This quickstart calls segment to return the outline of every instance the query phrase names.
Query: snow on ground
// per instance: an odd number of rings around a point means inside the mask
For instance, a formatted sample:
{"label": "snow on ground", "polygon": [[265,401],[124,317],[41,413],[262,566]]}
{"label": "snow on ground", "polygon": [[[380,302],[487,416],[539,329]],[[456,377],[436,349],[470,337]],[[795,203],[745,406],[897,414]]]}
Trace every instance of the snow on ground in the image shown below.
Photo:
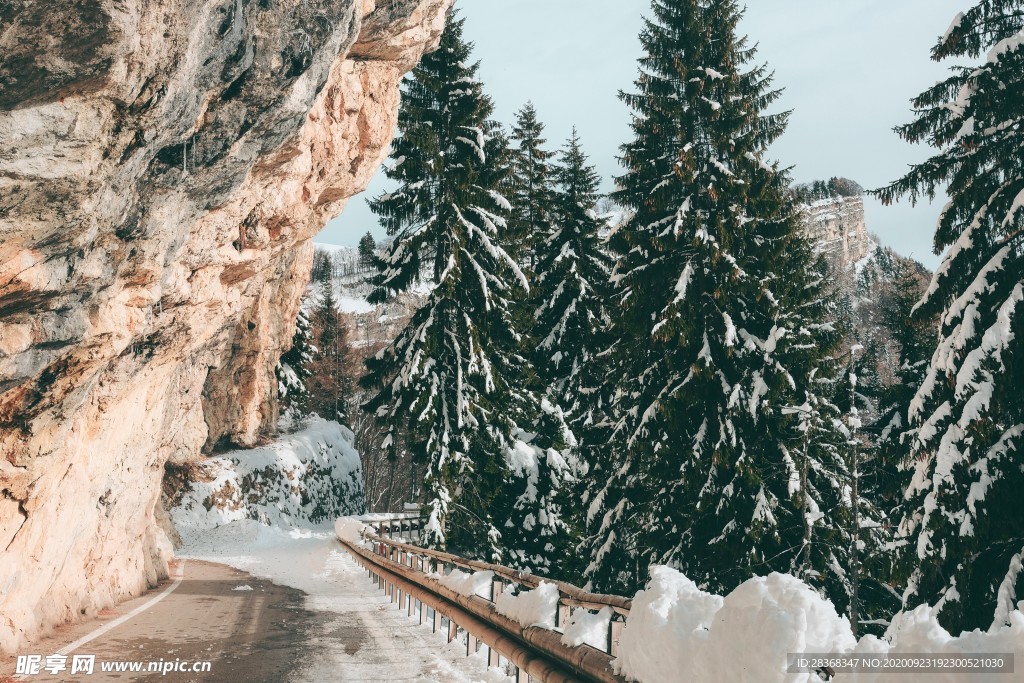
{"label": "snow on ground", "polygon": [[[203,462],[191,474],[195,478],[180,495],[170,514],[181,540],[178,557],[222,563],[306,593],[306,608],[323,613],[317,629],[309,634],[306,644],[311,655],[303,669],[286,683],[414,681],[418,683],[508,683],[509,678],[498,670],[487,670],[485,657],[465,658],[465,644],[451,644],[393,607],[337,541],[335,534],[356,539],[364,524],[351,519],[334,522],[340,515],[362,513],[365,509],[360,458],[352,446],[352,432],[335,423],[313,418],[301,429],[260,448],[232,452]],[[252,590],[249,585],[239,585],[232,590]]]}
{"label": "snow on ground", "polygon": [[337,309],[343,312],[356,315],[372,313],[377,310],[377,306],[368,302],[365,298],[359,298],[347,295],[338,296],[337,303]]}
{"label": "snow on ground", "polygon": [[[451,645],[392,606],[338,543],[335,535],[356,540],[369,517],[334,522],[337,515],[363,512],[360,459],[351,445],[351,432],[336,424],[316,419],[301,430],[264,447],[213,458],[197,468],[198,479],[182,492],[170,514],[183,543],[178,556],[222,563],[307,593],[307,608],[324,613],[319,630],[309,634],[310,658],[304,669],[287,683],[322,681],[415,681],[421,683],[507,683],[509,677],[497,670],[488,670],[482,654],[466,659],[464,643]],[[704,592],[682,574],[668,567],[655,567],[647,588],[636,595],[621,640],[617,670],[638,683],[693,681],[749,683],[809,683],[822,680],[814,673],[787,673],[787,653],[924,654],[1013,653],[1024,663],[1024,602],[1007,615],[1007,627],[952,636],[940,626],[931,607],[897,615],[884,639],[868,635],[858,642],[833,606],[796,578],[778,573],[749,580],[725,597]],[[496,609],[524,624],[553,628],[558,592],[554,585],[545,583],[533,590],[499,594]],[[590,614],[578,611],[567,626],[563,642],[602,645],[610,613]],[[464,594],[488,595],[493,574],[455,572],[443,581]],[[1018,677],[929,673],[928,683],[1022,680]],[[849,683],[884,683],[892,673],[841,674]]]}
{"label": "snow on ground", "polygon": [[330,523],[291,528],[272,527],[245,518],[214,528],[178,527],[183,541],[178,557],[223,563],[276,583],[305,591],[307,608],[324,614],[319,629],[309,634],[307,645],[312,654],[304,668],[286,683],[350,682],[377,683],[412,681],[419,683],[509,683],[510,678],[497,669],[487,669],[485,651],[466,659],[464,641],[448,645],[443,634],[435,634],[389,602],[337,541]]}
{"label": "snow on ground", "polygon": [[190,481],[180,493],[170,514],[176,528],[211,529],[232,521],[249,519],[286,527],[307,522],[318,523],[333,520],[342,515],[362,512],[365,506],[361,460],[353,445],[354,438],[351,431],[341,425],[314,416],[308,419],[299,431],[281,436],[267,446],[231,452],[196,464],[189,477]]}

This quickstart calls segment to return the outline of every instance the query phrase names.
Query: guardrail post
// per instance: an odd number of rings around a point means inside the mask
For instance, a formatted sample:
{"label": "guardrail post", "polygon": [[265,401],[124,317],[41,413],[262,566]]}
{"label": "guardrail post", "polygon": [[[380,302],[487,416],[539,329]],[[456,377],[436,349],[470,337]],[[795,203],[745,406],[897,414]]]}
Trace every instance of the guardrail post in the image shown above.
{"label": "guardrail post", "polygon": [[433,633],[437,633],[441,627],[441,615],[436,608],[433,611]]}
{"label": "guardrail post", "polygon": [[497,596],[504,592],[504,581],[500,578],[496,577],[492,579],[491,588],[491,602],[496,602]]}
{"label": "guardrail post", "polygon": [[458,636],[458,626],[453,620],[449,619],[449,623],[448,642],[450,643],[454,641]]}
{"label": "guardrail post", "polygon": [[478,642],[477,638],[467,631],[467,647],[466,656],[468,657],[472,655],[477,651],[478,647]]}
{"label": "guardrail post", "polygon": [[516,667],[516,683],[530,683],[530,679],[529,675],[526,670]]}
{"label": "guardrail post", "polygon": [[625,625],[625,621],[617,614],[613,614],[609,624],[609,639],[607,653],[616,658],[619,650],[619,644],[622,631]]}
{"label": "guardrail post", "polygon": [[493,647],[488,646],[488,667],[500,667],[500,655],[498,651]]}
{"label": "guardrail post", "polygon": [[555,622],[555,627],[564,629],[565,625],[568,623],[570,615],[570,607],[560,601],[559,602],[556,609]]}

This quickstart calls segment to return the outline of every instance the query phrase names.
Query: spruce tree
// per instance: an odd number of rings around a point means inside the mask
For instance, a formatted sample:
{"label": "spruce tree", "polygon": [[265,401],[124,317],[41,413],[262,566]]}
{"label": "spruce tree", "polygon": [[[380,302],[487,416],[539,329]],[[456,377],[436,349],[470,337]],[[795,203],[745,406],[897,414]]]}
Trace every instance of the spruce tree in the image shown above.
{"label": "spruce tree", "polygon": [[609,319],[606,309],[612,263],[598,236],[602,223],[594,211],[598,197],[599,177],[583,152],[576,129],[560,156],[560,162],[555,171],[556,185],[551,204],[554,229],[539,249],[535,280],[537,305],[535,330],[537,367],[547,383],[551,400],[573,414],[578,413],[582,374],[593,361],[594,354],[605,346]]}
{"label": "spruce tree", "polygon": [[365,271],[372,269],[376,255],[377,246],[376,241],[371,232],[367,232],[360,240],[358,244],[358,264],[360,270]]}
{"label": "spruce tree", "polygon": [[470,63],[472,46],[463,40],[463,20],[451,16],[437,52],[426,55],[405,84],[393,154],[397,161],[387,173],[400,187],[370,203],[394,240],[379,263],[370,300],[380,303],[411,287],[426,271],[433,282],[430,295],[395,341],[369,362],[364,384],[377,392],[365,406],[394,433],[384,444],[393,449],[402,423],[408,426],[407,445],[426,469],[424,503],[427,544],[536,569],[547,566],[550,542],[564,529],[557,495],[569,469],[560,452],[565,438],[558,425],[558,410],[548,410],[526,379],[528,363],[519,350],[526,336],[517,327],[512,302],[524,300],[529,287],[526,276],[501,244],[511,207],[499,191],[508,172],[506,138],[490,117],[494,107],[477,78],[478,64]]}
{"label": "spruce tree", "polygon": [[552,160],[556,155],[545,148],[544,125],[538,118],[534,105],[529,101],[517,114],[510,136],[510,169],[506,194],[514,209],[508,221],[507,241],[511,252],[523,267],[532,271],[537,261],[539,248],[550,236],[552,228],[551,206],[553,187],[553,175]]}
{"label": "spruce tree", "polygon": [[794,499],[786,444],[797,441],[798,418],[782,408],[804,403],[798,379],[808,374],[818,343],[802,338],[799,323],[813,267],[784,171],[763,161],[766,148],[783,133],[788,114],[764,115],[763,110],[779,97],[764,66],[750,66],[755,51],[735,32],[741,13],[734,0],[653,0],[653,18],[644,23],[638,92],[621,96],[634,111],[634,140],[621,149],[626,172],[613,199],[634,213],[620,232],[625,253],[616,266],[614,378],[617,384],[617,421],[602,469],[610,475],[590,498],[589,577],[597,588],[628,590],[641,583],[650,563],[671,563],[707,589],[726,593],[751,575],[790,570],[803,542],[801,511]]}
{"label": "spruce tree", "polygon": [[939,219],[934,241],[937,254],[948,249],[915,314],[940,316],[937,346],[908,412],[916,470],[905,495],[910,505],[901,529],[909,541],[910,563],[916,565],[903,598],[907,609],[924,602],[940,607],[939,621],[951,632],[1003,624],[1024,594],[1024,468],[1024,400],[1016,383],[1024,376],[1024,163],[1020,141],[1024,111],[1024,2],[1020,0],[985,0],[959,16],[931,52],[936,62],[953,56],[974,61],[972,66],[955,66],[952,75],[914,98],[915,121],[896,129],[910,143],[925,141],[937,149],[935,155],[877,193],[886,203],[908,194],[912,201],[933,196],[944,183],[950,198]]}
{"label": "spruce tree", "polygon": [[309,411],[309,393],[305,384],[310,376],[316,351],[310,322],[303,305],[299,311],[296,322],[296,328],[291,346],[281,357],[275,371],[278,381],[278,397],[281,406],[287,410],[292,410],[301,415]]}
{"label": "spruce tree", "polygon": [[331,281],[334,275],[334,260],[330,252],[320,248],[315,248],[314,253],[312,272],[312,281],[319,284],[327,283]]}
{"label": "spruce tree", "polygon": [[921,264],[900,257],[890,258],[885,282],[878,293],[878,322],[890,337],[895,355],[891,380],[879,393],[877,418],[871,429],[879,456],[878,480],[874,484],[878,492],[880,504],[890,510],[896,510],[900,505],[909,480],[904,474],[911,462],[911,440],[906,438],[906,417],[918,387],[923,382],[934,346],[934,340],[938,322],[936,316],[919,314],[913,310],[924,293],[927,283],[923,278],[926,271]]}
{"label": "spruce tree", "polygon": [[348,424],[349,406],[354,390],[350,365],[346,324],[339,311],[331,282],[321,284],[321,294],[312,316],[312,333],[315,349],[310,367],[310,376],[306,383],[311,409],[325,419],[333,420],[342,424]]}

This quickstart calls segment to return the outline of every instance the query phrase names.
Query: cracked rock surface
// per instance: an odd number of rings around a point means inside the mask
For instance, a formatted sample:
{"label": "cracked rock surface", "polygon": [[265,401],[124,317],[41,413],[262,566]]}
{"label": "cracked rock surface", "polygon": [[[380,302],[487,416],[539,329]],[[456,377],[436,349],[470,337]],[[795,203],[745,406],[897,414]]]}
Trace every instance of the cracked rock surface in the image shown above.
{"label": "cracked rock surface", "polygon": [[0,3],[0,651],[15,651],[54,625],[92,614],[164,578],[172,551],[160,524],[160,488],[166,462],[184,463],[220,446],[253,446],[274,429],[276,418],[274,364],[291,337],[301,293],[307,284],[314,235],[366,186],[385,155],[394,130],[401,78],[440,37],[449,0],[8,0]]}

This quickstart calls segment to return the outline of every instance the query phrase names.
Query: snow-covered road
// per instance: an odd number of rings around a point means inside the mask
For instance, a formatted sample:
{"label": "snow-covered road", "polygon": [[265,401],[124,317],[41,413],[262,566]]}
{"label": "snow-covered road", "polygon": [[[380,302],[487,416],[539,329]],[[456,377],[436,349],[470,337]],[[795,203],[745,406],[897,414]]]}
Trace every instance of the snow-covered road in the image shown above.
{"label": "snow-covered road", "polygon": [[286,531],[242,520],[186,539],[178,556],[223,563],[283,586],[299,589],[306,594],[305,607],[319,615],[302,648],[308,653],[288,683],[312,683],[321,681],[394,683],[402,680],[423,683],[508,683],[509,678],[495,669],[487,670],[485,656],[465,657],[465,645],[447,644],[445,638],[405,615],[388,602],[327,529]]}

